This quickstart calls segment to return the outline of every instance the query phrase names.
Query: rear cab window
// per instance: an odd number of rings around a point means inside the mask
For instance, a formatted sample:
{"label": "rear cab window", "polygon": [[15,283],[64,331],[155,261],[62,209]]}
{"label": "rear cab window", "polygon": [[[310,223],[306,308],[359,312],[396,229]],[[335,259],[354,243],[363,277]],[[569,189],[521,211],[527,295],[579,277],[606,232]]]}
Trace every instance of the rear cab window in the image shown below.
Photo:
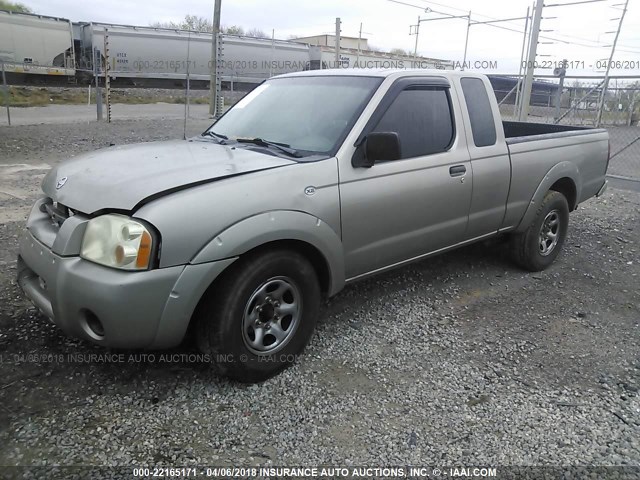
{"label": "rear cab window", "polygon": [[494,118],[491,105],[484,82],[478,78],[467,77],[461,79],[461,84],[465,101],[469,115],[473,139],[475,147],[482,147],[494,145],[497,138]]}

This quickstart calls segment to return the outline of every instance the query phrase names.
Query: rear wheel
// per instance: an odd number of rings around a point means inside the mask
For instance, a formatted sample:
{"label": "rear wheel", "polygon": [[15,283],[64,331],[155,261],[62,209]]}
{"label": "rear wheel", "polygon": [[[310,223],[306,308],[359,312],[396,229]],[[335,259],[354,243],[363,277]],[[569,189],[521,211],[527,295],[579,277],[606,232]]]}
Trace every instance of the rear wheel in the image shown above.
{"label": "rear wheel", "polygon": [[545,196],[530,226],[523,232],[513,235],[511,239],[513,256],[517,264],[530,271],[541,271],[551,265],[560,252],[565,241],[569,219],[569,208],[566,198],[558,191],[549,191]]}
{"label": "rear wheel", "polygon": [[304,349],[314,330],[321,297],[317,275],[309,261],[297,252],[286,250],[273,250],[247,256],[238,260],[209,290],[201,302],[196,313],[196,325],[198,345],[203,353],[209,354],[222,374],[243,382],[258,382],[268,378],[294,362],[297,355]]}

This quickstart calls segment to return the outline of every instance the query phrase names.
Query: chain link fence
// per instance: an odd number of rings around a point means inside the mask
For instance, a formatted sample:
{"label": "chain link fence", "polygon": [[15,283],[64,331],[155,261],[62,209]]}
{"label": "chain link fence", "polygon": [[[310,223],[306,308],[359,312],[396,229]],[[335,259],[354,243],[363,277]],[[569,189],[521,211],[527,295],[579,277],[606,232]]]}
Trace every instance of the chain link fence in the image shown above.
{"label": "chain link fence", "polygon": [[[533,122],[593,127],[597,125],[600,107],[602,103],[602,113],[600,119],[600,127],[608,129],[611,141],[611,158],[608,174],[640,181],[640,77],[628,77],[623,80],[610,80],[607,90],[603,92],[603,78],[567,78],[561,90],[557,82],[544,79],[536,79],[533,84],[528,121]],[[500,105],[503,120],[517,120],[516,98],[519,94],[517,87],[517,80],[514,76],[511,83],[503,80],[499,85],[494,84],[494,90]],[[514,87],[509,88],[512,82]]]}
{"label": "chain link fence", "polygon": [[[610,80],[607,90],[603,92],[603,77],[567,78],[561,88],[556,80],[538,78],[534,80],[527,122],[595,127],[598,123],[599,110],[602,103],[602,112],[599,125],[609,131],[611,142],[611,159],[608,172],[610,176],[617,176],[640,182],[640,76]],[[112,83],[112,111],[114,118],[151,117],[209,119],[208,110],[209,94],[206,82],[195,82],[187,89],[185,79],[178,79],[172,85],[162,84],[163,88],[155,88],[150,85],[122,85],[117,81]],[[12,88],[12,105],[18,106],[21,100],[37,105],[61,103],[84,104],[87,119],[95,118],[96,103],[95,88],[70,85],[63,87],[31,87],[15,84]],[[517,77],[490,76],[503,120],[518,120],[517,101],[519,94]],[[255,86],[236,78],[223,78],[221,94],[225,111]],[[0,77],[0,119],[3,123],[8,120],[9,111],[4,112],[9,90],[4,88]],[[21,113],[18,108],[15,112],[17,119]]]}

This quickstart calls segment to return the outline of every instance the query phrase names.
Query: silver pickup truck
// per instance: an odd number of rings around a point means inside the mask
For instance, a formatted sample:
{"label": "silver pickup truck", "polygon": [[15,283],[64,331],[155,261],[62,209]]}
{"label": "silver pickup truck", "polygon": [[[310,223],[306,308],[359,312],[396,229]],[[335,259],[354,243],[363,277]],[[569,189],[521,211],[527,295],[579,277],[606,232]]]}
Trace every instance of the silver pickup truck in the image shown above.
{"label": "silver pickup truck", "polygon": [[493,236],[508,234],[516,263],[533,272],[548,267],[559,254],[566,236],[570,210],[605,190],[609,142],[606,130],[527,123],[503,122],[489,80],[481,74],[449,71],[381,71],[325,70],[284,75],[267,80],[242,99],[202,135],[192,139],[109,147],[53,167],[42,183],[44,196],[35,202],[20,240],[18,281],[28,298],[66,333],[105,346],[120,348],[165,348],[180,344],[189,329],[221,373],[242,381],[261,381],[291,363],[311,338],[321,300],[338,292],[349,282]]}

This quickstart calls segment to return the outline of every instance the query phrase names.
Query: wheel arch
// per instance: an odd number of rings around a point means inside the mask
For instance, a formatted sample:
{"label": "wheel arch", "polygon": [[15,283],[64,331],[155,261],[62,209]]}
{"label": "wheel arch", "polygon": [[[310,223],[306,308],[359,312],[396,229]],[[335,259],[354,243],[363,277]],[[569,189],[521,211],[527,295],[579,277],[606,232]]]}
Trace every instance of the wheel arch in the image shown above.
{"label": "wheel arch", "polygon": [[329,225],[313,215],[297,211],[282,210],[263,213],[242,220],[215,235],[191,260],[192,264],[206,263],[234,257],[238,257],[264,250],[282,247],[291,249],[300,253],[310,261],[318,274],[323,292],[328,296],[333,295],[343,288],[345,282],[344,265],[344,257],[340,238]]}
{"label": "wheel arch", "polygon": [[295,239],[282,239],[280,240],[275,240],[259,245],[240,255],[242,256],[255,255],[260,253],[278,249],[283,249],[297,252],[307,259],[312,265],[317,274],[322,293],[328,296],[332,286],[331,270],[327,260],[320,250],[315,246],[307,242]]}
{"label": "wheel arch", "polygon": [[573,211],[577,206],[577,190],[576,186],[574,182],[571,178],[567,177],[563,177],[555,182],[549,189],[561,193],[566,199],[569,207],[569,211]]}
{"label": "wheel arch", "polygon": [[527,229],[535,217],[537,211],[546,194],[551,190],[556,191],[564,195],[569,206],[569,211],[573,211],[577,206],[577,199],[580,199],[581,187],[580,174],[577,167],[574,163],[566,161],[557,164],[549,170],[538,186],[516,230],[516,231],[521,232]]}

